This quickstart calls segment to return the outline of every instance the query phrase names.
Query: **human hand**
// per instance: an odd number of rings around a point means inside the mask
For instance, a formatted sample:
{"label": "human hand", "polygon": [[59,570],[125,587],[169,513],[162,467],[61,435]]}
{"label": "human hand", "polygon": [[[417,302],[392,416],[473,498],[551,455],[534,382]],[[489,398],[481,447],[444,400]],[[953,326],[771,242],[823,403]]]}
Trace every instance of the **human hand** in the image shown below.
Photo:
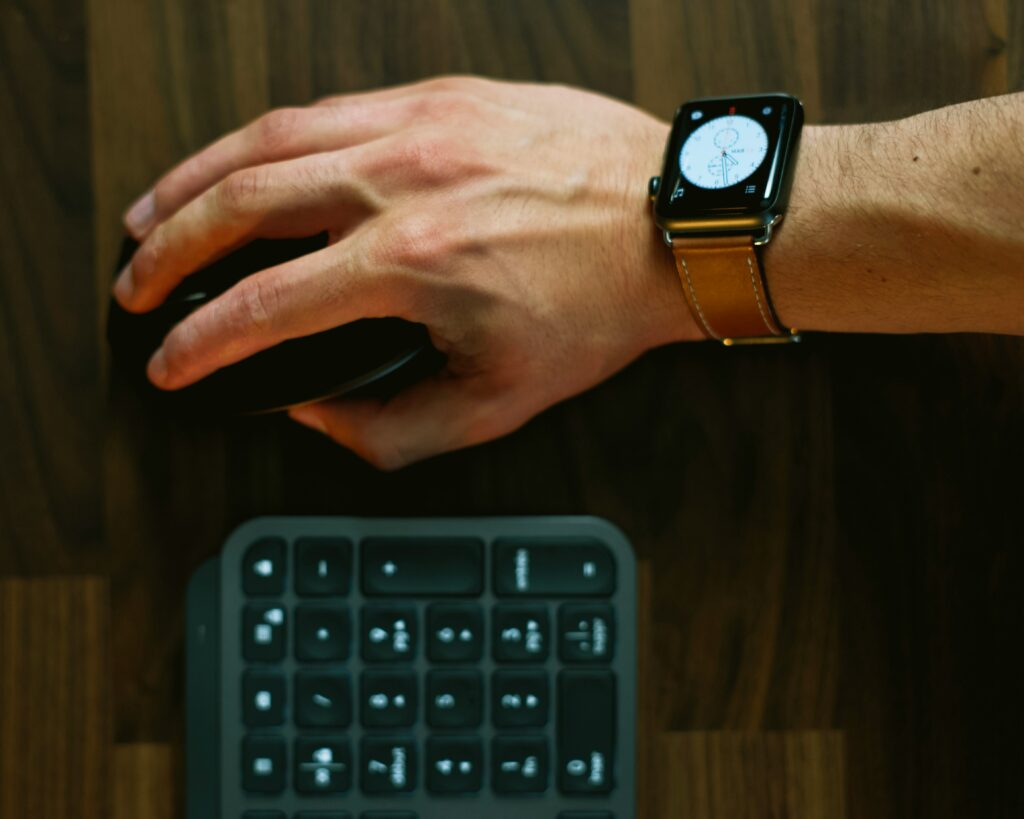
{"label": "human hand", "polygon": [[646,181],[658,168],[669,125],[625,103],[571,87],[450,76],[378,91],[327,98],[307,107],[278,109],[214,143],[172,169],[126,215],[126,226],[142,243],[113,290],[122,307],[139,313],[156,307],[183,278],[252,238],[309,235],[328,230],[329,247],[250,276],[173,328],[148,364],[148,376],[159,388],[177,389],[274,344],[366,317],[396,316],[423,323],[448,361],[443,371],[385,401],[341,398],[290,409],[291,418],[322,431],[383,470],[507,434],[550,405],[599,383],[649,348],[683,338],[702,338],[688,311],[668,252],[650,220]]}

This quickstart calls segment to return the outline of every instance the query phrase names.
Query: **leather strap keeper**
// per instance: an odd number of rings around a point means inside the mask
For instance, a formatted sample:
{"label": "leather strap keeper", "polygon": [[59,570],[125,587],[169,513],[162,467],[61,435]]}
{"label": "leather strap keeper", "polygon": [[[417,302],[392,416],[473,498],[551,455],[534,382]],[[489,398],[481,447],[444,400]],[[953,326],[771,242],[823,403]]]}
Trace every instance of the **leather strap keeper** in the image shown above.
{"label": "leather strap keeper", "polygon": [[698,325],[708,337],[729,344],[784,342],[800,340],[796,329],[783,328],[774,314],[768,297],[761,265],[750,235],[700,237],[672,237],[672,247],[683,291],[690,309]]}

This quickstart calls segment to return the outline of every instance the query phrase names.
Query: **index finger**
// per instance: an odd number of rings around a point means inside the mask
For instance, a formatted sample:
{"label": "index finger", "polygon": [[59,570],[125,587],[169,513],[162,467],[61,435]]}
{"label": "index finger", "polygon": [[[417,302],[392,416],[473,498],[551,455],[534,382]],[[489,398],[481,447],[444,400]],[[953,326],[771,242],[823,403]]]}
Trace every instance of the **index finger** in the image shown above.
{"label": "index finger", "polygon": [[417,295],[420,289],[406,272],[377,262],[375,254],[365,246],[374,242],[373,231],[359,230],[334,245],[247,277],[214,300],[195,311],[171,330],[148,364],[147,373],[155,385],[163,389],[177,389],[287,339],[309,335],[363,318],[393,316],[418,321],[424,316]]}

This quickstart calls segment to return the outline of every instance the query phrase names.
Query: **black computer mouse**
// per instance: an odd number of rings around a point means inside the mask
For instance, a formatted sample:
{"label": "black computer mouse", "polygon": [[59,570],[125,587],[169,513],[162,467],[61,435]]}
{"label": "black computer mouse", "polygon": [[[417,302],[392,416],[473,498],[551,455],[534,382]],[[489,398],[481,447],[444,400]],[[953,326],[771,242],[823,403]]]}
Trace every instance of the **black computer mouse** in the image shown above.
{"label": "black computer mouse", "polygon": [[[444,359],[432,345],[425,326],[396,318],[364,319],[305,337],[289,340],[215,372],[192,385],[177,390],[163,391],[151,384],[145,373],[146,363],[174,325],[248,275],[323,248],[327,243],[327,233],[293,239],[257,239],[187,277],[156,310],[138,314],[126,311],[111,299],[106,333],[116,367],[146,395],[173,409],[212,414],[256,413],[278,410],[333,396],[350,395],[387,396],[440,367]],[[139,243],[125,236],[114,276],[127,264]]]}

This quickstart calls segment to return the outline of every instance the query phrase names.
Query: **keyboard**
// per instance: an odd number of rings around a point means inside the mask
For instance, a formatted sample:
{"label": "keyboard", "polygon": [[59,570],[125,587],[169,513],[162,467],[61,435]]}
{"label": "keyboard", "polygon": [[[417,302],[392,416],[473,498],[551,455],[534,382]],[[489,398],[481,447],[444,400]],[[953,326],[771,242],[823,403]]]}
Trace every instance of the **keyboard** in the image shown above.
{"label": "keyboard", "polygon": [[635,819],[636,607],[635,557],[628,540],[614,525],[594,517],[399,518],[267,517],[247,521],[230,534],[220,554],[202,565],[190,581],[187,604],[186,767],[187,819]]}

